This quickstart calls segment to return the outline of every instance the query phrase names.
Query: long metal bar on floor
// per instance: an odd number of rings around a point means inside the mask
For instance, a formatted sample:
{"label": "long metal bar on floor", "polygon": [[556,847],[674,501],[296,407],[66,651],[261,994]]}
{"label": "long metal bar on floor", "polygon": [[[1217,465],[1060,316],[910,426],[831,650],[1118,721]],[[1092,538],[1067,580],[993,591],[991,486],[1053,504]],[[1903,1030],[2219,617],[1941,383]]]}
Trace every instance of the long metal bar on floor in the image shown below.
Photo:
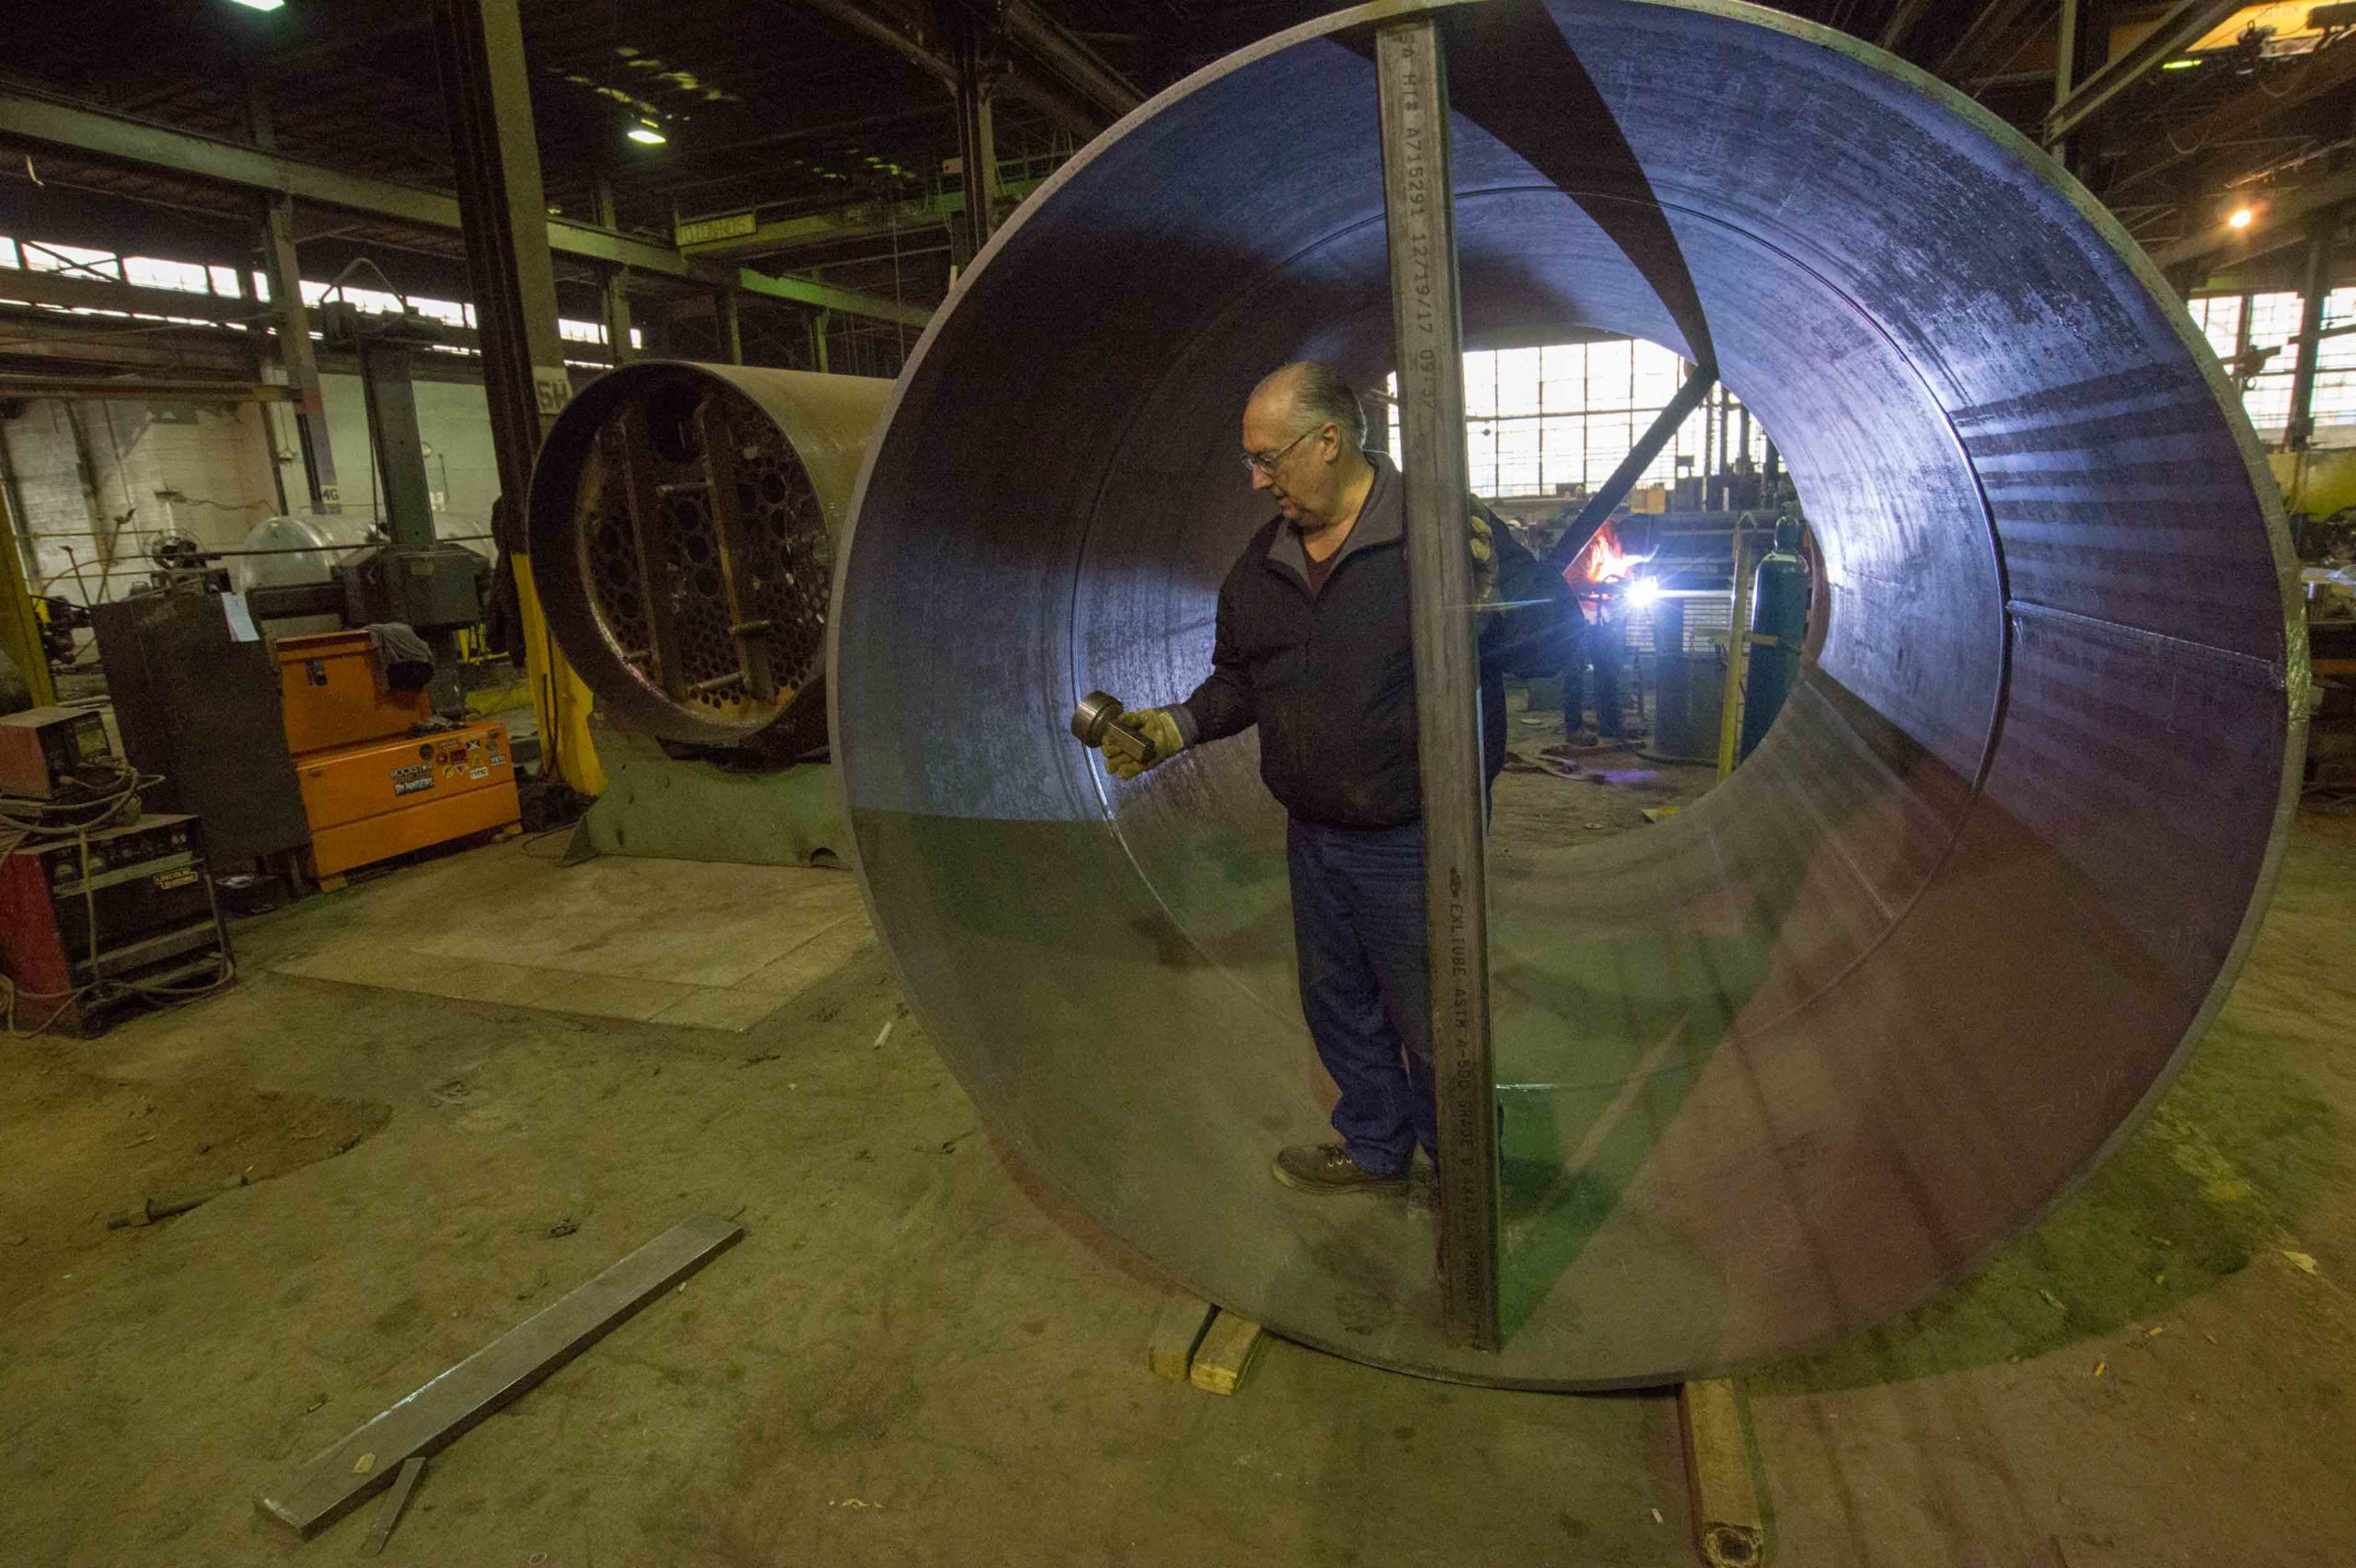
{"label": "long metal bar on floor", "polygon": [[1698,364],[1637,443],[1583,506],[1576,518],[1547,553],[1543,564],[1555,572],[1566,568],[1625,499],[1634,484],[1684,422],[1717,384],[1714,368]]}
{"label": "long metal bar on floor", "polygon": [[1426,848],[1426,917],[1440,1176],[1440,1269],[1445,1332],[1458,1343],[1495,1351],[1501,1343],[1497,1286],[1499,1207],[1495,1089],[1490,1049],[1484,801],[1472,564],[1463,525],[1469,490],[1447,82],[1438,26],[1425,20],[1385,28],[1376,37],[1377,76],[1407,516],[1407,556]]}
{"label": "long metal bar on floor", "polygon": [[409,1458],[429,1457],[554,1372],[662,1292],[684,1280],[742,1237],[742,1228],[718,1218],[699,1217],[675,1226],[358,1427],[256,1501],[260,1511],[306,1539],[393,1482],[396,1470]]}

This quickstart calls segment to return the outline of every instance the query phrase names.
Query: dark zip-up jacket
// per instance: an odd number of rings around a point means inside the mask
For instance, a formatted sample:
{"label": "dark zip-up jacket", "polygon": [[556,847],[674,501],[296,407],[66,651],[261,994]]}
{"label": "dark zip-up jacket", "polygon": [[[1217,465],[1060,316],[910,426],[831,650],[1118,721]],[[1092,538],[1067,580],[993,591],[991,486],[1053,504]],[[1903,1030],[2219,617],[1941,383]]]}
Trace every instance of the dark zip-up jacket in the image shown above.
{"label": "dark zip-up jacket", "polygon": [[[1312,596],[1299,534],[1279,516],[1259,530],[1230,572],[1218,594],[1212,674],[1172,713],[1190,745],[1231,735],[1256,724],[1260,730],[1262,778],[1288,813],[1307,822],[1355,829],[1384,829],[1417,821],[1421,813],[1417,733],[1403,535],[1403,488],[1396,469],[1380,455],[1369,454],[1376,477],[1350,536],[1334,559],[1322,591]],[[1492,515],[1491,531],[1497,569],[1496,600],[1520,606],[1484,615],[1480,697],[1486,775],[1492,781],[1503,767],[1506,739],[1504,674],[1553,674],[1562,664],[1571,606],[1562,579],[1542,568]],[[1461,532],[1466,525],[1461,513],[1442,525]]]}

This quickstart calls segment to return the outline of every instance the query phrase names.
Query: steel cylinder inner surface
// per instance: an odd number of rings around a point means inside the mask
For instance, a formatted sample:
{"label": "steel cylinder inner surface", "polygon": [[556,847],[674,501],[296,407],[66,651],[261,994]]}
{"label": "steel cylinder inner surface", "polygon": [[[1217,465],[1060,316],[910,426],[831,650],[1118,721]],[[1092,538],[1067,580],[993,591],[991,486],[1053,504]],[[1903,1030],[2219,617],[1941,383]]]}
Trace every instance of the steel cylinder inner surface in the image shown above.
{"label": "steel cylinder inner surface", "polygon": [[568,659],[600,697],[635,726],[664,738],[721,745],[749,741],[800,707],[814,731],[822,702],[826,625],[838,531],[857,464],[888,385],[876,379],[650,361],[607,374],[574,400],[551,433],[536,474],[530,508],[535,584]]}
{"label": "steel cylinder inner surface", "polygon": [[1097,688],[1136,706],[1182,698],[1207,669],[1217,584],[1265,513],[1234,460],[1242,398],[1270,367],[1310,355],[1377,385],[1392,360],[1374,82],[1355,12],[1247,50],[1171,90],[1083,154],[1002,233],[920,344],[869,466],[836,591],[833,732],[872,914],[930,1033],[999,1134],[1112,1230],[1194,1289],[1279,1332],[1378,1365],[1471,1380],[1568,1388],[1647,1383],[1759,1360],[1887,1318],[1964,1274],[2088,1169],[2165,1083],[2222,997],[2266,892],[2297,770],[2304,647],[2288,620],[2281,507],[2205,348],[2123,234],[2012,133],[1946,88],[1851,40],[1741,6],[1596,1],[1543,7],[1650,187],[1578,160],[1611,140],[1569,109],[1545,146],[1503,104],[1513,81],[1456,82],[1453,126],[1467,345],[1532,344],[1574,326],[1636,334],[1690,352],[1674,316],[1617,244],[1621,203],[1657,203],[1689,269],[1724,377],[1779,441],[1822,545],[1830,610],[1823,648],[1752,760],[1681,816],[1579,852],[1576,875],[1531,876],[1493,855],[1493,971],[1502,1147],[1504,1351],[1454,1349],[1438,1335],[1431,1217],[1397,1203],[1305,1198],[1270,1179],[1275,1147],[1331,1135],[1294,988],[1280,813],[1262,790],[1248,734],[1117,784],[1065,728],[1075,700]]}

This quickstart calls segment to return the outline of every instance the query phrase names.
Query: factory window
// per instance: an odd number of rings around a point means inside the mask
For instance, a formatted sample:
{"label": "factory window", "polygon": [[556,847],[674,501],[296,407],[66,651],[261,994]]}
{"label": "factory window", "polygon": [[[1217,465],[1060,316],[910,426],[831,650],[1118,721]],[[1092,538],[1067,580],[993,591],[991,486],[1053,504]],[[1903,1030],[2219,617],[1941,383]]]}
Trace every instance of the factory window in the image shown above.
{"label": "factory window", "polygon": [[22,247],[24,265],[27,271],[66,273],[89,278],[122,281],[122,268],[112,253],[78,247],[24,241]]}
{"label": "factory window", "polygon": [[[2290,386],[2300,369],[2300,295],[2287,290],[2268,294],[2214,294],[2191,301],[2191,316],[2227,373],[2241,388],[2241,402],[2259,440],[2280,440],[2290,421]],[[2356,287],[2343,287],[2323,298],[2323,329],[2345,329],[2339,337],[2327,337],[2316,360],[2316,425],[2356,426]],[[2243,330],[2243,311],[2247,311],[2247,335]]]}
{"label": "factory window", "polygon": [[211,282],[206,269],[200,265],[138,257],[122,258],[122,269],[127,282],[141,286],[202,294],[211,292]]}
{"label": "factory window", "polygon": [[[1599,340],[1512,350],[1471,352],[1463,357],[1471,488],[1484,497],[1555,495],[1603,482],[1674,396],[1686,375],[1686,362],[1669,349],[1639,339],[1609,338]],[[1639,484],[1671,484],[1680,472],[1698,474],[1721,406],[1739,411],[1740,402],[1721,393],[1691,415],[1642,476]],[[1752,463],[1763,462],[1766,436],[1754,420],[1749,430]],[[1388,404],[1389,446],[1394,455],[1400,451],[1396,401]],[[1738,412],[1727,419],[1729,439],[1738,439],[1742,422]]]}
{"label": "factory window", "polygon": [[[2288,422],[2298,359],[2296,341],[2303,308],[2302,295],[2286,291],[2246,295],[2218,295],[2191,301],[2190,311],[2227,371],[2242,389],[2245,409],[2260,440],[2281,441]],[[2356,424],[2356,330],[2322,340],[2312,409],[2318,426]],[[2325,330],[2356,326],[2356,288],[2342,287],[2327,295],[2323,321]]]}
{"label": "factory window", "polygon": [[2189,308],[2196,324],[2200,326],[2219,360],[2229,366],[2238,351],[2238,333],[2243,313],[2243,299],[2237,295],[2219,295],[2192,301]]}
{"label": "factory window", "polygon": [[[0,269],[55,272],[153,288],[237,297],[240,292],[236,269],[141,257],[121,257],[104,250],[0,236]],[[407,306],[452,327],[476,328],[474,307],[458,302],[410,295],[404,298],[382,290],[306,279],[300,288],[306,304],[316,306],[331,295],[372,315],[396,312]],[[202,318],[160,316],[145,311],[114,311],[93,306],[73,306],[71,314],[122,317],[202,327],[218,325]],[[607,335],[602,323],[567,319],[560,320],[560,336],[567,340],[603,345]],[[267,281],[259,271],[248,274],[249,296],[266,305],[271,297]],[[643,348],[643,332],[632,329],[632,347]],[[475,351],[440,345],[439,352],[468,354]],[[598,369],[598,361],[567,361]]]}

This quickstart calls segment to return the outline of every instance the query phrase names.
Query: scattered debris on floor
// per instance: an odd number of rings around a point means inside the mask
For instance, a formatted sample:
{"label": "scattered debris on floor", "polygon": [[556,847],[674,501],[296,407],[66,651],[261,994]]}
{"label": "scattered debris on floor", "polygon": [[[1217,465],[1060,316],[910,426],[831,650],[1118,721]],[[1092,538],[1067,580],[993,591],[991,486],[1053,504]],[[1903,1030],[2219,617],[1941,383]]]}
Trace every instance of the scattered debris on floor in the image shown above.
{"label": "scattered debris on floor", "polygon": [[133,1208],[108,1219],[108,1228],[114,1229],[144,1226],[192,1210],[214,1198],[248,1184],[248,1174],[241,1171],[225,1182],[167,1197],[147,1197]]}
{"label": "scattered debris on floor", "polygon": [[44,1281],[75,1268],[74,1256],[91,1248],[133,1248],[156,1221],[189,1213],[213,1200],[344,1153],[384,1127],[390,1108],[368,1101],[201,1081],[173,1084],[126,1081],[65,1066],[62,1051],[32,1045],[0,1064],[0,1191],[8,1193],[11,1225],[0,1239],[10,1250],[8,1266],[0,1270],[0,1310],[39,1289]]}

